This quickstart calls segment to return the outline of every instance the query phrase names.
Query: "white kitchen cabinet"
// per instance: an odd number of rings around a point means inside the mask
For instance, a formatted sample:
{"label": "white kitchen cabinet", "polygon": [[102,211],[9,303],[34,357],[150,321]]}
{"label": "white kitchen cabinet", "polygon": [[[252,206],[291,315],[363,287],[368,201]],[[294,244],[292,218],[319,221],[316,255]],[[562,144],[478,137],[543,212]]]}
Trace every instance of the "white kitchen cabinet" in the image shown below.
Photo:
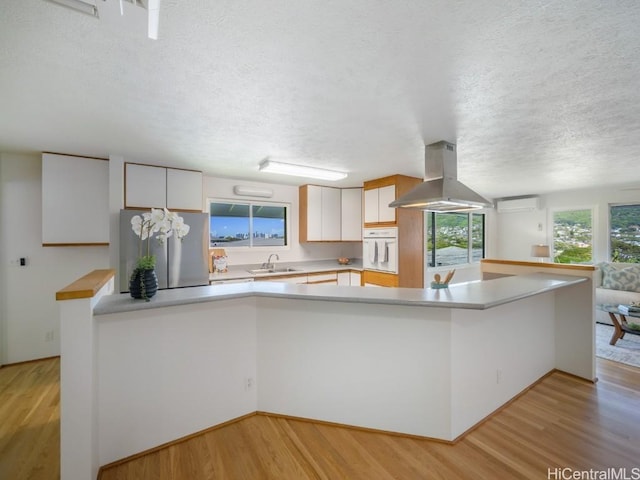
{"label": "white kitchen cabinet", "polygon": [[396,222],[396,209],[387,206],[396,199],[396,186],[394,185],[378,188],[378,222]]}
{"label": "white kitchen cabinet", "polygon": [[42,157],[42,242],[43,246],[109,245],[109,160],[44,153]]}
{"label": "white kitchen cabinet", "polygon": [[167,184],[166,188],[167,194],[167,201],[166,205],[169,210],[188,210],[203,211],[203,200],[202,196],[203,188],[203,181],[202,172],[197,171],[167,168]]}
{"label": "white kitchen cabinet", "polygon": [[310,273],[307,278],[307,284],[338,284],[338,271],[322,273]]}
{"label": "white kitchen cabinet", "polygon": [[268,276],[256,278],[254,281],[259,282],[259,281],[280,282],[294,284],[306,284],[308,278],[306,274],[296,274],[298,275],[275,276]]}
{"label": "white kitchen cabinet", "polygon": [[322,187],[322,210],[321,214],[322,232],[322,240],[327,241],[341,241],[341,189],[330,187]]}
{"label": "white kitchen cabinet", "polygon": [[203,212],[202,185],[202,172],[131,163],[125,163],[125,208],[167,208],[171,210]]}
{"label": "white kitchen cabinet", "polygon": [[378,188],[374,188],[372,189],[364,190],[364,223],[378,223]]}
{"label": "white kitchen cabinet", "polygon": [[301,242],[318,241],[341,241],[341,191],[337,188],[312,185],[305,185],[300,187],[299,194],[299,221],[299,236]]}
{"label": "white kitchen cabinet", "polygon": [[362,241],[362,188],[346,188],[341,190],[341,241]]}
{"label": "white kitchen cabinet", "polygon": [[387,206],[396,199],[396,185],[383,186],[383,187],[368,189],[364,191],[364,196],[365,202],[364,209],[365,223],[396,223],[396,209]]}
{"label": "white kitchen cabinet", "polygon": [[351,271],[342,271],[337,273],[337,279],[338,285],[343,286],[361,286],[361,275],[359,272]]}
{"label": "white kitchen cabinet", "polygon": [[166,168],[162,167],[129,163],[125,163],[125,207],[130,208],[162,208],[166,207]]}

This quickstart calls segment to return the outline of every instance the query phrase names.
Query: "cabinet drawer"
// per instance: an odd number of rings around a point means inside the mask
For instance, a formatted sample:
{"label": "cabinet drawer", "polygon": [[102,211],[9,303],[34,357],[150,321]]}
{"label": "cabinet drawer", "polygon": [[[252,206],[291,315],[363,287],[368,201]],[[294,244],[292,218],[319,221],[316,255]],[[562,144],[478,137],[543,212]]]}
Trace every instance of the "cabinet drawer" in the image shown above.
{"label": "cabinet drawer", "polygon": [[258,280],[256,279],[255,281],[260,281],[281,282],[295,284],[307,284],[307,275],[305,274],[303,275],[296,275],[290,276],[292,275],[282,276],[270,276],[261,278]]}
{"label": "cabinet drawer", "polygon": [[307,279],[307,283],[311,284],[322,283],[333,283],[337,284],[338,279],[337,276],[337,272],[330,272],[332,273],[327,273],[309,274]]}
{"label": "cabinet drawer", "polygon": [[398,275],[374,271],[369,271],[365,270],[363,273],[363,284],[370,284],[387,287],[399,287]]}

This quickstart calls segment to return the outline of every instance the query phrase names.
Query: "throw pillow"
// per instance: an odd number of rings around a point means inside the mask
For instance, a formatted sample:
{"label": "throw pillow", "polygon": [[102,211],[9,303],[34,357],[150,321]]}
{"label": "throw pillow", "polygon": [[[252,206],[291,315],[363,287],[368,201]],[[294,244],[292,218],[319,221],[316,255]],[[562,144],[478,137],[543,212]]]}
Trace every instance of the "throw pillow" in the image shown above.
{"label": "throw pillow", "polygon": [[620,269],[617,269],[613,266],[609,264],[603,264],[601,267],[603,273],[602,286],[603,288],[619,290],[625,291],[640,292],[640,265],[634,265]]}

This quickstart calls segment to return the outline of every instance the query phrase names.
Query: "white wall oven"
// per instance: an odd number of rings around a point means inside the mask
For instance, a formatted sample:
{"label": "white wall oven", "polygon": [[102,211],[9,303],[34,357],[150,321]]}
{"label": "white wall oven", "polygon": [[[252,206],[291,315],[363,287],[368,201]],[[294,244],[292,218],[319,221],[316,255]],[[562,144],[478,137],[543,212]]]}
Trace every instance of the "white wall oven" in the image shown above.
{"label": "white wall oven", "polygon": [[386,227],[382,228],[365,228],[363,234],[363,268],[366,270],[372,270],[396,274],[398,273],[398,256],[397,227]]}

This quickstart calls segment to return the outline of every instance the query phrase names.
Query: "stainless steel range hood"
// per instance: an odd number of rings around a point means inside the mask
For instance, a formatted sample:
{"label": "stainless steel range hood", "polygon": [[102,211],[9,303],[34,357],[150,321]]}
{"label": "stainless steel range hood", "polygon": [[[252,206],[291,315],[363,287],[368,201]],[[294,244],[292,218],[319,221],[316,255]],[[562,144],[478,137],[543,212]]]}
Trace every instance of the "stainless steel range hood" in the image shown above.
{"label": "stainless steel range hood", "polygon": [[439,212],[461,212],[474,210],[487,207],[493,207],[492,203],[457,180],[457,166],[456,145],[443,141],[425,146],[425,181],[396,200],[390,203],[388,207],[399,208],[408,208]]}

